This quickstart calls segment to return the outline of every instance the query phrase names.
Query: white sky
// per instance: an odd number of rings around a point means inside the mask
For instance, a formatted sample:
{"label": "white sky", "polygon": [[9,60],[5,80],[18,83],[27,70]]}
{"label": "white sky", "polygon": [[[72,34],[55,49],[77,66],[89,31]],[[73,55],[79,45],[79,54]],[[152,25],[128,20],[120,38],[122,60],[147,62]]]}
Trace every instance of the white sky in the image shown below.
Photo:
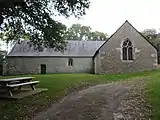
{"label": "white sky", "polygon": [[158,30],[159,30],[160,26],[160,0],[91,0],[91,5],[85,16],[83,16],[83,19],[79,20],[77,18],[71,17],[68,19],[67,19],[63,17],[57,17],[57,20],[61,21],[61,22],[69,27],[73,24],[78,23],[85,25],[91,26],[92,29],[95,30],[101,31],[106,33],[109,35],[113,34],[118,28],[119,27],[123,24],[125,20],[128,20],[134,27],[140,31],[147,28],[154,28]]}

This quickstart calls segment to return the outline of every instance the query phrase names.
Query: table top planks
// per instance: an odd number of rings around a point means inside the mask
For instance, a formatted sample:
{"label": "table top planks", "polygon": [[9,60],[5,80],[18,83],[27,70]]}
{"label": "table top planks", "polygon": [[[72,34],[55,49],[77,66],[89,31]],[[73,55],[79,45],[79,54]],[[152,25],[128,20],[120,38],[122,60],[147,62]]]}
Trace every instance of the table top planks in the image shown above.
{"label": "table top planks", "polygon": [[29,80],[35,78],[33,77],[20,77],[16,78],[10,78],[4,79],[0,79],[0,82],[7,82],[18,81]]}

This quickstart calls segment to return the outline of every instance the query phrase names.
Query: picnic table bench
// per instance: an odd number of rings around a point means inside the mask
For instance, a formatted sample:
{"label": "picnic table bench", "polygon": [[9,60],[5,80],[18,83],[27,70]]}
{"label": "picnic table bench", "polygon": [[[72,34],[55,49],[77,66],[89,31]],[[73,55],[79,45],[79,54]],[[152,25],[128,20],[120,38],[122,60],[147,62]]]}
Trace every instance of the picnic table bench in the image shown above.
{"label": "picnic table bench", "polygon": [[12,90],[16,87],[18,87],[18,91],[19,89],[20,91],[22,86],[27,86],[27,85],[31,86],[32,90],[35,90],[34,84],[35,85],[40,81],[32,81],[34,77],[21,77],[19,78],[12,78],[4,79],[0,79],[0,84],[2,88],[6,89],[9,93],[10,96],[13,96]]}

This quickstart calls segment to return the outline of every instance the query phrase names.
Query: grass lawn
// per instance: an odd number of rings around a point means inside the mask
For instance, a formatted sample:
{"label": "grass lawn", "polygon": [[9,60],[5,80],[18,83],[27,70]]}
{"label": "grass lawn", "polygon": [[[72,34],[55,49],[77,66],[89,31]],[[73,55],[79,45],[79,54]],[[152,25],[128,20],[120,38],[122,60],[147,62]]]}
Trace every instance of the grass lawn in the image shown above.
{"label": "grass lawn", "polygon": [[[154,70],[156,71],[151,71],[136,73],[128,74],[108,75],[102,75],[82,74],[58,74],[38,75],[26,75],[29,76],[34,76],[36,80],[40,81],[40,82],[37,86],[37,87],[44,88],[48,88],[48,91],[40,94],[25,98],[22,100],[16,101],[12,101],[0,100],[0,119],[3,120],[22,120],[28,117],[28,119],[36,113],[45,109],[55,101],[72,92],[78,89],[83,89],[87,87],[92,85],[101,84],[109,82],[118,80],[122,80],[134,77],[144,76],[148,77],[147,76],[155,78],[152,83],[151,82],[149,87],[150,91],[149,94],[154,97],[156,98],[150,101],[157,103],[152,105],[154,106],[156,110],[160,109],[160,102],[158,104],[158,99],[160,99],[160,91],[158,95],[157,91],[160,83],[160,81],[158,81],[158,77],[160,77],[160,76],[156,75],[160,72],[160,70]],[[156,115],[160,113],[160,111],[158,112],[154,112],[153,116],[154,115]],[[21,77],[19,76],[9,76],[12,77]],[[156,82],[153,82],[155,81],[159,84],[153,84]],[[152,87],[153,86],[156,88],[152,89]],[[157,120],[159,119],[154,119]]]}
{"label": "grass lawn", "polygon": [[152,120],[160,120],[160,74],[156,74],[158,75],[155,75],[151,77],[150,78],[148,86],[148,90],[149,98],[152,108]]}

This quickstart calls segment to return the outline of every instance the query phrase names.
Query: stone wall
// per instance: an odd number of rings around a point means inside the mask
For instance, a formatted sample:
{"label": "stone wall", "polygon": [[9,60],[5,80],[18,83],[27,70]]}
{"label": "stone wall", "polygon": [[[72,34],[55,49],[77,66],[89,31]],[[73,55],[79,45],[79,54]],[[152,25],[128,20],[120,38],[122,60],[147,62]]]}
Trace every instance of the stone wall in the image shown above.
{"label": "stone wall", "polygon": [[[127,22],[123,24],[123,25],[105,44],[101,47],[96,55],[94,60],[95,64],[95,73],[101,74],[112,73],[120,73],[135,72],[153,69],[157,67],[157,50],[143,37]],[[132,41],[133,45],[133,53],[134,51],[133,58],[135,58],[131,61],[123,61],[122,58],[122,48],[121,48],[123,41],[127,38],[128,38]]]}
{"label": "stone wall", "polygon": [[92,58],[73,58],[73,66],[68,66],[68,59],[70,58],[64,57],[66,58],[56,57],[8,57],[7,60],[6,70],[6,74],[37,74],[41,73],[41,67],[40,69],[41,64],[46,64],[46,72],[49,73],[92,73],[93,71],[93,62]]}

